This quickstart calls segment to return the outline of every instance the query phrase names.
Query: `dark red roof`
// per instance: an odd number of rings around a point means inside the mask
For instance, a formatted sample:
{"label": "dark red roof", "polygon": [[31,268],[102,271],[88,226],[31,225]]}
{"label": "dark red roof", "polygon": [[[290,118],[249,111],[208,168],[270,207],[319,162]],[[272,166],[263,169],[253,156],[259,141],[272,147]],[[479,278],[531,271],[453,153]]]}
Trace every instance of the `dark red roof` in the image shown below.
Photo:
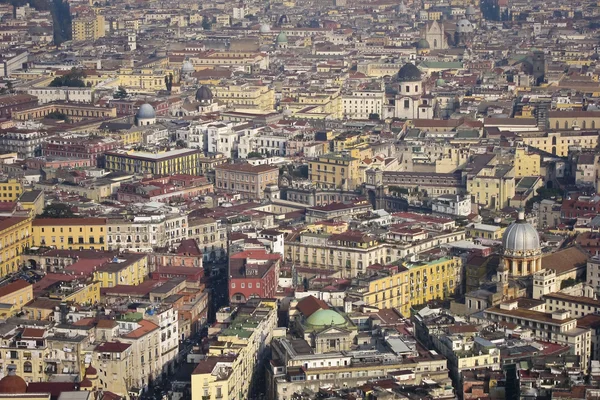
{"label": "dark red roof", "polygon": [[106,342],[101,344],[96,347],[95,351],[99,352],[103,352],[120,353],[128,349],[131,345],[127,343],[115,342]]}
{"label": "dark red roof", "polygon": [[318,299],[311,295],[306,297],[299,301],[296,307],[305,317],[309,317],[311,315],[315,312],[321,309],[329,309],[329,306],[323,301]]}
{"label": "dark red roof", "polygon": [[188,239],[181,241],[181,242],[177,249],[177,254],[182,255],[202,256],[202,252],[199,247],[195,239]]}

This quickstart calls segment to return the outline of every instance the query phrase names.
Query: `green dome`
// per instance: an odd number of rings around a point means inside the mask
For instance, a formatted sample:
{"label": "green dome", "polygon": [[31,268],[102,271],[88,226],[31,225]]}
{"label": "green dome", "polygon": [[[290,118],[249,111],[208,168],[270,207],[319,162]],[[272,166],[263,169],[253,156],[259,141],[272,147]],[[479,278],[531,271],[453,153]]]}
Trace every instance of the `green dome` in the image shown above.
{"label": "green dome", "polygon": [[276,39],[276,43],[287,43],[288,41],[287,36],[284,32],[280,32],[277,36]]}
{"label": "green dome", "polygon": [[429,42],[425,39],[421,39],[417,42],[416,47],[418,49],[429,49],[430,47],[430,46]]}
{"label": "green dome", "polygon": [[435,86],[444,86],[446,83],[444,79],[440,78],[438,79],[437,79],[435,84],[437,85]]}
{"label": "green dome", "polygon": [[306,324],[315,327],[338,326],[342,326],[346,325],[346,321],[344,317],[335,311],[328,309],[321,309],[316,311],[306,320]]}

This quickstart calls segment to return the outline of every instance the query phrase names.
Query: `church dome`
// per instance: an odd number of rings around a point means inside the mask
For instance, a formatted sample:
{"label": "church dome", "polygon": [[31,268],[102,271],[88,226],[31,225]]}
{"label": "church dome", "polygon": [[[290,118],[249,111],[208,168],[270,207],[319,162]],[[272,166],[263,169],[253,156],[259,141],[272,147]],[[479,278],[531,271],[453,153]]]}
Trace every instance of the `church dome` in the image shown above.
{"label": "church dome", "polygon": [[439,87],[440,86],[444,86],[446,83],[446,81],[442,78],[440,78],[436,80],[435,85]]}
{"label": "church dome", "polygon": [[411,63],[407,63],[399,70],[398,75],[398,80],[404,82],[421,81],[421,72],[415,65]]}
{"label": "church dome", "polygon": [[418,49],[430,49],[430,45],[428,41],[425,39],[421,39],[417,42],[416,47]]}
{"label": "church dome", "polygon": [[211,101],[213,98],[213,94],[211,90],[207,86],[203,85],[196,91],[195,98],[198,101]]}
{"label": "church dome", "polygon": [[185,61],[182,65],[182,70],[181,68],[182,73],[193,73],[195,70],[193,64],[189,61]]}
{"label": "church dome", "polygon": [[405,3],[403,2],[401,2],[398,7],[398,10],[400,14],[406,14],[408,13],[408,9]]}
{"label": "church dome", "polygon": [[19,394],[26,393],[27,389],[27,384],[24,379],[16,375],[14,368],[9,368],[8,375],[4,377],[0,380],[0,394]]}
{"label": "church dome", "polygon": [[520,210],[517,220],[510,225],[503,234],[502,242],[505,255],[524,256],[534,254],[539,254],[541,251],[540,239],[537,230],[529,223],[525,219],[524,212]]}
{"label": "church dome", "polygon": [[474,6],[471,4],[470,3],[466,9],[466,15],[471,16],[476,14],[476,10]]}
{"label": "church dome", "polygon": [[276,39],[276,43],[280,44],[283,43],[288,43],[287,35],[283,32],[281,32],[277,35]]}
{"label": "church dome", "polygon": [[330,309],[321,309],[316,311],[307,319],[306,324],[313,327],[339,326],[343,326],[346,325],[346,321],[344,317],[335,311]]}
{"label": "church dome", "polygon": [[465,19],[462,19],[457,23],[456,28],[456,32],[459,33],[471,33],[475,30],[472,24],[469,20]]}
{"label": "church dome", "polygon": [[154,109],[150,104],[146,103],[139,108],[136,114],[136,118],[141,119],[149,119],[156,118],[156,113]]}

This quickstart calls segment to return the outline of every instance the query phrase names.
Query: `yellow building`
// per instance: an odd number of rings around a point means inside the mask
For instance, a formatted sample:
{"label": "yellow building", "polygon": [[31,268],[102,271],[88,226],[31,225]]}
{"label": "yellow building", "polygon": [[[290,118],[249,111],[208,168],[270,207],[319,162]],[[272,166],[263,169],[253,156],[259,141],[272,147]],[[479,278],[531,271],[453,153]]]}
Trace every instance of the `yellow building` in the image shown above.
{"label": "yellow building", "polygon": [[0,288],[0,317],[5,318],[13,316],[17,313],[29,302],[33,299],[33,285],[23,280],[18,280]]}
{"label": "yellow building", "polygon": [[4,182],[0,182],[0,202],[15,202],[23,192],[23,187],[22,183],[15,179],[9,179]]}
{"label": "yellow building", "polygon": [[171,74],[174,76],[173,81],[177,82],[179,78],[179,72],[175,69],[170,69],[166,68],[161,65],[151,65],[149,66],[130,68],[121,68],[117,75],[117,79],[113,85],[114,86],[121,86],[131,93],[151,93],[162,90],[166,90],[165,77]]}
{"label": "yellow building", "polygon": [[72,41],[94,41],[105,36],[105,20],[103,15],[97,14],[99,15],[86,15],[79,17],[72,18]]}
{"label": "yellow building", "polygon": [[[411,307],[425,304],[432,300],[446,298],[455,294],[456,290],[460,287],[461,273],[461,259],[457,257],[443,257],[427,262],[405,263],[404,265],[408,270],[408,301]],[[402,306],[401,308],[403,315],[410,315],[405,313],[407,306]],[[404,301],[407,301],[406,295]]]}
{"label": "yellow building", "polygon": [[26,248],[30,247],[32,238],[31,233],[32,229],[31,224],[31,219],[24,217],[0,217],[0,276],[5,276],[18,270],[20,262],[20,256]]}
{"label": "yellow building", "polygon": [[100,301],[100,294],[101,282],[98,281],[84,283],[78,282],[70,283],[66,283],[61,286],[61,290],[48,295],[48,298],[54,300],[59,300],[63,302],[85,305],[92,305]]}
{"label": "yellow building", "polygon": [[[568,132],[526,133],[521,133],[520,135],[524,144],[558,156],[565,157],[569,154],[569,148],[594,149],[598,143],[598,132],[573,131]],[[597,125],[600,129],[600,122],[589,121],[588,129],[594,129]],[[558,121],[560,126],[561,121]]]}
{"label": "yellow building", "polygon": [[476,175],[467,175],[467,191],[471,194],[473,202],[490,209],[497,210],[502,209],[508,206],[509,202],[515,195],[515,191],[516,183],[514,175],[514,167],[510,165],[488,165],[476,172]]}
{"label": "yellow building", "polygon": [[323,155],[314,160],[309,161],[309,178],[316,186],[324,188],[339,188],[348,190],[352,190],[361,184],[360,171],[359,173],[360,160],[344,152],[332,153]]}
{"label": "yellow building", "polygon": [[406,317],[410,317],[412,307],[423,304],[433,299],[443,299],[454,294],[460,283],[461,259],[456,257],[452,258],[445,257],[427,262],[409,263],[399,267],[397,272],[382,271],[374,275],[358,279],[358,285],[348,289],[349,296],[363,301],[366,305],[376,307],[380,309],[387,308],[397,308]]}
{"label": "yellow building", "polygon": [[32,223],[33,241],[32,246],[52,246],[58,249],[96,249],[105,250],[106,226],[106,218],[35,218]]}
{"label": "yellow building", "polygon": [[514,162],[514,168],[515,178],[520,178],[528,176],[540,176],[541,172],[540,173],[541,158],[539,154],[528,152],[524,147],[519,147],[515,149]]}
{"label": "yellow building", "polygon": [[242,109],[255,109],[265,111],[272,111],[275,107],[275,91],[266,85],[259,86],[255,86],[247,84],[241,85],[224,85],[214,87],[213,92],[214,98],[228,105],[226,106]]}
{"label": "yellow building", "polygon": [[466,230],[467,236],[473,238],[480,238],[494,240],[501,240],[503,235],[506,228],[494,225],[480,224],[475,223],[469,226]]}
{"label": "yellow building", "polygon": [[148,255],[139,253],[123,253],[117,257],[111,262],[98,267],[94,275],[94,279],[100,282],[100,287],[113,287],[119,285],[140,285],[148,274]]}
{"label": "yellow building", "polygon": [[19,198],[18,201],[22,208],[30,211],[32,216],[38,215],[43,212],[45,196],[44,191],[40,190],[29,190],[22,193]]}
{"label": "yellow building", "polygon": [[116,171],[140,174],[143,173],[149,173],[155,175],[168,175],[179,174],[200,175],[200,165],[199,163],[202,152],[197,149],[177,149],[155,153],[140,151],[127,151],[119,150],[106,152],[106,168],[112,171]]}
{"label": "yellow building", "polygon": [[210,345],[208,357],[198,365],[192,374],[191,379],[192,390],[191,399],[212,399],[233,400],[250,398],[249,390],[253,375],[258,365],[257,360],[261,359],[273,336],[273,332],[277,325],[277,305],[275,301],[265,300],[259,300],[252,310],[249,303],[245,305],[245,310],[232,317],[232,321],[227,328],[217,335],[217,341]]}

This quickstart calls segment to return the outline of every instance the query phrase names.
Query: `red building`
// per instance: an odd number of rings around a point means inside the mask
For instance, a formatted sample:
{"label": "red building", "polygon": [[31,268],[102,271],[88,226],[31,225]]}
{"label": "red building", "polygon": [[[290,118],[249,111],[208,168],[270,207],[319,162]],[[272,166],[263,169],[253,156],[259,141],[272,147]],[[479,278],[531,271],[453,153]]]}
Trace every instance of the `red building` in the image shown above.
{"label": "red building", "polygon": [[26,94],[19,94],[15,95],[8,95],[0,96],[0,118],[10,118],[13,111],[17,111],[36,106],[38,105],[38,98],[34,96]]}
{"label": "red building", "polygon": [[102,167],[104,159],[104,153],[108,151],[113,150],[119,147],[120,142],[111,138],[89,138],[85,139],[79,138],[63,138],[56,136],[43,143],[42,150],[42,155],[68,158],[73,159],[89,159],[92,165]]}
{"label": "red building", "polygon": [[570,198],[563,200],[561,207],[561,218],[565,219],[588,218],[592,218],[600,213],[600,201],[598,197],[594,196],[584,196],[576,194],[570,197]]}
{"label": "red building", "polygon": [[244,303],[250,298],[274,298],[276,293],[281,259],[281,255],[277,254],[272,254],[263,249],[249,250],[230,256],[229,269],[229,296],[231,304],[238,303]]}
{"label": "red building", "polygon": [[200,279],[203,275],[203,254],[195,239],[182,240],[176,251],[172,253],[153,253],[149,254],[149,263],[150,271],[157,271],[163,267],[182,267],[190,269],[199,270],[202,272]]}

